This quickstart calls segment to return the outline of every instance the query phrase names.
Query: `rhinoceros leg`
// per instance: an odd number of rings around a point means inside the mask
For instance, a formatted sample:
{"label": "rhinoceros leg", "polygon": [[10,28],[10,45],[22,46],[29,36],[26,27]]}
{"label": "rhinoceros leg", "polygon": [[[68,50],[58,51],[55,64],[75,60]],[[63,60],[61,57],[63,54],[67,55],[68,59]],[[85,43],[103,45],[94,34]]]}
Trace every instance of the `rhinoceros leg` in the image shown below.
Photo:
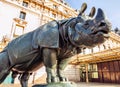
{"label": "rhinoceros leg", "polygon": [[30,76],[30,73],[26,72],[24,72],[19,78],[20,82],[22,87],[28,87],[28,80]]}
{"label": "rhinoceros leg", "polygon": [[65,59],[59,60],[58,63],[57,73],[60,80],[61,81],[68,81],[68,80],[64,75],[64,70],[68,64],[70,62],[71,58],[67,58]]}
{"label": "rhinoceros leg", "polygon": [[11,83],[14,84],[15,78],[17,77],[18,73],[17,71],[12,71],[12,76],[11,74],[12,79]]}
{"label": "rhinoceros leg", "polygon": [[43,58],[44,64],[46,68],[47,76],[47,80],[46,78],[47,82],[47,83],[56,82],[58,82],[58,79],[56,71],[57,60],[55,59],[57,59],[56,52],[54,49],[50,49],[47,48],[43,49]]}
{"label": "rhinoceros leg", "polygon": [[9,70],[10,64],[8,55],[6,51],[2,52],[0,52],[0,83],[2,83],[5,79],[9,73]]}

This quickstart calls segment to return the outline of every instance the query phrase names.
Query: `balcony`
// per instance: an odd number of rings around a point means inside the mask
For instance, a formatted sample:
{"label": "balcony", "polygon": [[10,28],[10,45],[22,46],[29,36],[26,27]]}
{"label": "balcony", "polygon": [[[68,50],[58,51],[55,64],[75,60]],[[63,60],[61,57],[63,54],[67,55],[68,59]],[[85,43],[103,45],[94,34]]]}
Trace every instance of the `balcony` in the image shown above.
{"label": "balcony", "polygon": [[25,19],[17,18],[12,19],[18,24],[21,26],[25,27],[27,25],[27,21],[23,20]]}

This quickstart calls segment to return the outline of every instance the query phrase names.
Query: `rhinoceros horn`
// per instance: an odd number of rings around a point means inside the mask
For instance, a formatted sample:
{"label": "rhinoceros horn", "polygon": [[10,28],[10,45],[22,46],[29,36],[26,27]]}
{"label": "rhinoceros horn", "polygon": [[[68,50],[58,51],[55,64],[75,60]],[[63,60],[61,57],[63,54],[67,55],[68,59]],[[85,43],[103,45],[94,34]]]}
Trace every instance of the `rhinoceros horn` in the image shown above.
{"label": "rhinoceros horn", "polygon": [[82,4],[78,17],[79,16],[80,16],[84,13],[87,8],[87,4],[85,3]]}
{"label": "rhinoceros horn", "polygon": [[97,14],[95,18],[96,21],[100,21],[105,19],[105,15],[102,9],[99,8]]}
{"label": "rhinoceros horn", "polygon": [[93,17],[94,16],[96,11],[95,7],[92,7],[92,8],[89,14],[89,17]]}

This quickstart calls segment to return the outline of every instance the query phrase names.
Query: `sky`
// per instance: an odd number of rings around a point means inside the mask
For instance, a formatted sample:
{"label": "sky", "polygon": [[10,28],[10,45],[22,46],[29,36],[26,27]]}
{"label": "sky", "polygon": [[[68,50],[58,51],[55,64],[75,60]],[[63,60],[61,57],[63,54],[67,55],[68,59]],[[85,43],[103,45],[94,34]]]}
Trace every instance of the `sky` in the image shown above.
{"label": "sky", "polygon": [[96,7],[96,12],[98,8],[104,9],[102,10],[106,13],[105,14],[110,22],[111,22],[112,26],[112,30],[113,29],[117,27],[120,28],[120,0],[66,0],[67,3],[73,8],[79,10],[81,7],[82,3],[86,2],[87,4],[87,8],[85,12],[85,14],[89,14],[91,8],[94,6]]}

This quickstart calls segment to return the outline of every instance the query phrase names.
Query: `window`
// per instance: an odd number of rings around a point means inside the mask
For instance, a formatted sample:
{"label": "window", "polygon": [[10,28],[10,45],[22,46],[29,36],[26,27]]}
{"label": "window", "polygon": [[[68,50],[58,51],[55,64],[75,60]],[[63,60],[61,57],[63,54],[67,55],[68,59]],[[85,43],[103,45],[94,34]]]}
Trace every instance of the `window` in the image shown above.
{"label": "window", "polygon": [[92,78],[98,78],[98,72],[93,72],[92,74]]}
{"label": "window", "polygon": [[63,7],[61,6],[60,5],[58,9],[63,12]]}
{"label": "window", "polygon": [[27,7],[28,7],[28,2],[23,1],[22,6]]}
{"label": "window", "polygon": [[94,78],[98,78],[98,69],[97,64],[91,64],[89,67],[89,71],[92,71],[90,72],[92,76],[90,77]]}
{"label": "window", "polygon": [[52,17],[55,18],[56,18],[56,14],[52,13]]}
{"label": "window", "polygon": [[48,2],[50,0],[45,0],[45,2]]}
{"label": "window", "polygon": [[22,35],[24,31],[24,27],[16,25],[14,32],[14,37],[16,37]]}
{"label": "window", "polygon": [[89,67],[90,71],[98,71],[97,64],[90,64]]}
{"label": "window", "polygon": [[53,5],[53,9],[57,9],[57,6],[55,5]]}
{"label": "window", "polygon": [[26,13],[22,11],[21,10],[19,18],[24,19],[25,19],[26,15]]}
{"label": "window", "polygon": [[63,12],[66,14],[68,14],[68,11],[66,10]]}
{"label": "window", "polygon": [[32,8],[35,8],[36,7],[36,3],[32,2],[31,5]]}

